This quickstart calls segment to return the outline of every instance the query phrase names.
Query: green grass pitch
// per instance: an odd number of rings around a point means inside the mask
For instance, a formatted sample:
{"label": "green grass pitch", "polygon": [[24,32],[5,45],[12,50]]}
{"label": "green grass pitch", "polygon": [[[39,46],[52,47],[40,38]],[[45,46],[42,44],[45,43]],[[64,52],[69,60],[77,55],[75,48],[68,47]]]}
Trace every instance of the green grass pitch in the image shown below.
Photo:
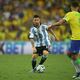
{"label": "green grass pitch", "polygon": [[[65,55],[55,55],[49,54],[48,58],[46,62],[44,64],[46,68],[45,72],[43,73],[33,73],[29,72],[31,69],[31,55],[0,55],[0,80],[72,80],[72,77],[75,71],[74,68],[71,63],[69,58]],[[41,58],[38,58],[38,62],[40,59]]]}

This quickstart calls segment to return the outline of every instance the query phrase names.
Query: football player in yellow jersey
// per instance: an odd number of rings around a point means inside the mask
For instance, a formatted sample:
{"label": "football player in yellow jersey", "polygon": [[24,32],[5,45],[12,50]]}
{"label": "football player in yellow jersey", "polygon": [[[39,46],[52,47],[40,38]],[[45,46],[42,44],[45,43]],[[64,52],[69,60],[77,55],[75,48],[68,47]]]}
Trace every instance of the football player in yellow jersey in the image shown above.
{"label": "football player in yellow jersey", "polygon": [[59,21],[50,26],[51,27],[58,26],[66,22],[70,24],[70,26],[72,34],[71,39],[71,44],[70,42],[71,46],[67,52],[67,54],[71,59],[72,63],[73,63],[76,70],[76,75],[72,77],[75,79],[80,78],[80,61],[79,57],[80,43],[80,13],[78,12],[79,6],[80,5],[76,2],[72,2],[71,5],[71,12],[69,12],[63,17],[65,18],[63,18]]}

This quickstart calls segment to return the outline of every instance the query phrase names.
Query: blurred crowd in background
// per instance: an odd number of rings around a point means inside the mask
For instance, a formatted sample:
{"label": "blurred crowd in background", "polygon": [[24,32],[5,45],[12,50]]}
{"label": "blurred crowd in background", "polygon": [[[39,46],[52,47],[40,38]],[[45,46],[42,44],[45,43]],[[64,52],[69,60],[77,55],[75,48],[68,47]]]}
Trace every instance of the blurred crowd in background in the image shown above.
{"label": "blurred crowd in background", "polygon": [[[49,25],[54,23],[55,22],[59,20],[63,17],[64,17],[65,14],[70,11],[70,3],[75,0],[4,0],[0,0],[0,40],[24,40],[24,41],[28,40],[28,36],[29,30],[32,25],[32,21],[33,15],[37,14],[41,17],[42,23]],[[64,40],[62,41],[69,39],[69,38],[71,35],[70,29],[68,24],[65,24],[61,26],[54,29],[54,33],[55,33],[58,40],[60,41]],[[80,2],[80,0],[76,0],[78,2]],[[64,27],[65,26],[67,27]]]}

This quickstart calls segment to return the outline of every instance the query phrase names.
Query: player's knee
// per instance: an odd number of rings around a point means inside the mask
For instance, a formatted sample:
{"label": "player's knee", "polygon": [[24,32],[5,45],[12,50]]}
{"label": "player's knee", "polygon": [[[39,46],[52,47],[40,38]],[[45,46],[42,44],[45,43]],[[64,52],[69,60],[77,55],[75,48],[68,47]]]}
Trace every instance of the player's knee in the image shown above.
{"label": "player's knee", "polygon": [[32,57],[34,59],[35,59],[39,56],[37,54],[33,54]]}
{"label": "player's knee", "polygon": [[72,60],[76,60],[78,56],[77,55],[76,53],[68,52],[67,53],[68,57],[72,59]]}
{"label": "player's knee", "polygon": [[48,55],[49,52],[46,50],[44,50],[43,53],[43,55]]}
{"label": "player's knee", "polygon": [[72,55],[72,53],[71,52],[67,52],[67,55],[70,59]]}
{"label": "player's knee", "polygon": [[43,56],[42,57],[46,59],[48,56],[48,54],[49,52],[45,50],[43,52]]}
{"label": "player's knee", "polygon": [[78,56],[76,55],[72,55],[71,59],[72,57],[72,60],[77,60]]}

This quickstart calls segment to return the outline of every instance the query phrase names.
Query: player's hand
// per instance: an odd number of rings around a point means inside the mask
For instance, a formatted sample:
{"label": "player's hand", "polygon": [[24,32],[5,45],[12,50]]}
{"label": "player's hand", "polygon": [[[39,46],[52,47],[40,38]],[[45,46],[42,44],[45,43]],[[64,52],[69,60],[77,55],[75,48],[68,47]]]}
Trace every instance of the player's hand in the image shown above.
{"label": "player's hand", "polygon": [[34,47],[32,47],[33,52],[37,52],[36,48]]}

